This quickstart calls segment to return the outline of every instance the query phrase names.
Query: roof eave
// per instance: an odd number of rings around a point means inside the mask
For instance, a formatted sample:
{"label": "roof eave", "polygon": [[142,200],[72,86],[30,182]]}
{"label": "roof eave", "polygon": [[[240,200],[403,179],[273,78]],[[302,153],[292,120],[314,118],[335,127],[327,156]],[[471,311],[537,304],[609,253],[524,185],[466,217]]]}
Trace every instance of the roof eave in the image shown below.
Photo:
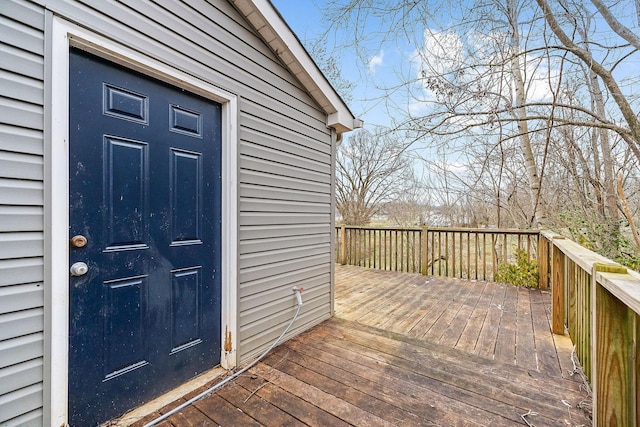
{"label": "roof eave", "polygon": [[338,134],[350,131],[362,126],[362,122],[354,117],[340,96],[328,81],[284,20],[269,0],[230,0],[259,33],[265,41],[299,81],[327,115],[327,126],[335,129]]}

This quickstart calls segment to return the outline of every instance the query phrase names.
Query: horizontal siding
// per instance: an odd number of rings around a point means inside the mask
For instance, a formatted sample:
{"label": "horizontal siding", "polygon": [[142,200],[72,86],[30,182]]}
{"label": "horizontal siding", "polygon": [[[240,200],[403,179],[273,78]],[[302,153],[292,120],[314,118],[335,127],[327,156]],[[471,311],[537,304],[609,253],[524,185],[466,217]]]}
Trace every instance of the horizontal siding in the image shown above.
{"label": "horizontal siding", "polygon": [[[239,279],[241,340],[239,353],[242,360],[269,344],[279,334],[293,313],[296,299],[288,288],[294,283],[307,283],[309,288],[302,313],[289,337],[328,317],[330,313],[331,229],[331,143],[324,113],[236,10],[225,0],[116,0],[112,1],[66,0],[5,0],[0,7],[0,86],[7,87],[0,96],[0,325],[25,324],[15,331],[23,335],[0,340],[0,378],[16,374],[28,361],[42,358],[42,333],[37,331],[41,320],[43,270],[42,264],[43,198],[43,72],[43,12],[36,4],[47,5],[57,14],[136,49],[199,78],[239,95],[239,148],[240,252]],[[16,383],[15,389],[0,395],[0,404],[13,407],[12,423],[41,423],[41,382],[26,385]],[[37,368],[32,366],[27,383],[38,379]]]}
{"label": "horizontal siding", "polygon": [[271,148],[277,147],[281,150],[294,156],[313,160],[327,164],[331,164],[331,154],[327,147],[323,145],[318,146],[318,141],[297,133],[285,130],[271,123],[269,128],[263,127],[262,131],[251,128],[250,126],[256,126],[260,127],[258,123],[249,123],[250,116],[243,121],[248,122],[241,132],[241,141]]}
{"label": "horizontal siding", "polygon": [[285,261],[292,261],[298,259],[304,259],[330,253],[330,244],[320,244],[318,245],[310,245],[299,247],[290,248],[259,252],[248,254],[241,254],[240,258],[243,268],[254,268],[260,266],[266,266]]}
{"label": "horizontal siding", "polygon": [[[254,336],[258,336],[272,332],[271,324],[285,325],[291,319],[296,306],[294,293],[289,289],[288,296],[288,304],[281,298],[277,300],[263,303],[254,308],[243,311],[240,316],[241,322],[244,326],[240,332],[240,340],[247,340]],[[311,311],[318,308],[327,303],[329,296],[329,284],[327,280],[325,288],[315,286],[311,291],[304,291],[304,306],[307,311]],[[273,332],[277,332],[276,328]]]}
{"label": "horizontal siding", "polygon": [[243,212],[256,212],[288,214],[301,213],[325,213],[330,214],[329,206],[322,203],[284,201],[280,200],[272,200],[260,198],[243,198],[240,202],[240,207]]}
{"label": "horizontal siding", "polygon": [[[245,212],[241,211],[239,220],[240,226],[253,225],[279,225],[286,226],[292,224],[306,224],[310,225],[321,224],[325,224],[329,225],[331,220],[331,213],[311,213],[307,214],[303,213],[297,213],[284,215],[280,213],[272,212]],[[0,219],[2,216],[2,212],[0,212]]]}
{"label": "horizontal siding", "polygon": [[330,151],[330,145],[323,139],[326,135],[322,128],[316,128],[309,126],[308,118],[295,113],[290,116],[284,116],[277,110],[273,108],[273,103],[261,104],[246,101],[242,111],[243,120],[255,122],[259,125],[255,129],[261,129],[272,135],[277,134],[279,129],[283,132],[291,132],[298,135],[302,140],[317,139],[317,150],[323,150]]}
{"label": "horizontal siding", "polygon": [[319,266],[324,266],[328,268],[332,258],[329,254],[322,254],[311,257],[299,258],[278,262],[271,263],[267,265],[263,265],[256,267],[241,267],[239,275],[241,283],[239,287],[243,288],[245,282],[256,280],[263,278],[282,274],[298,270]]}
{"label": "horizontal siding", "polygon": [[[242,326],[239,332],[239,338],[243,341],[248,341],[264,335],[269,335],[273,337],[272,339],[276,338],[293,316],[296,306],[295,297],[292,292],[290,300],[285,309],[281,310],[275,310],[285,305],[285,303],[279,302],[275,304],[270,302],[271,309],[256,313],[261,316],[260,321],[250,322],[244,321],[243,316],[246,312],[242,312],[240,316]],[[304,305],[307,313],[326,305],[329,297],[328,293],[316,298],[305,298]],[[273,325],[279,325],[274,328]]]}
{"label": "horizontal siding", "polygon": [[245,156],[240,158],[240,165],[241,169],[263,172],[268,171],[283,177],[292,178],[303,181],[310,181],[324,184],[328,186],[331,180],[330,175],[323,173],[288,165],[283,163],[277,163],[271,162],[265,159]]}
{"label": "horizontal siding", "polygon": [[0,206],[0,232],[6,232],[25,231],[29,232],[34,231],[43,231],[43,218],[44,212],[42,207],[20,206]]}
{"label": "horizontal siding", "polygon": [[40,80],[41,77],[44,73],[44,64],[42,56],[29,52],[23,50],[16,47],[1,43],[0,44],[0,69],[16,74],[14,75],[29,77]]}
{"label": "horizontal siding", "polygon": [[31,334],[40,332],[44,329],[43,320],[43,308],[35,308],[35,309],[5,314],[0,314],[0,340],[6,340],[18,336]]}
{"label": "horizontal siding", "polygon": [[240,191],[245,199],[256,199],[260,198],[274,200],[301,202],[311,202],[316,203],[329,204],[331,200],[330,194],[296,190],[288,188],[268,187],[261,185],[244,183],[240,185]]}
{"label": "horizontal siding", "polygon": [[0,286],[14,285],[18,280],[22,283],[43,282],[43,259],[39,257],[35,257],[33,258],[20,258],[4,260],[0,260]]}
{"label": "horizontal siding", "polygon": [[43,130],[43,106],[32,104],[5,97],[0,97],[0,123],[3,123],[15,126],[38,130]]}
{"label": "horizontal siding", "polygon": [[43,348],[42,344],[43,336],[43,332],[6,340],[0,342],[0,368],[2,368],[21,363],[25,361],[43,357]]}
{"label": "horizontal siding", "polygon": [[[257,50],[245,40],[238,37],[229,27],[238,26],[238,20],[232,20],[219,8],[211,13],[207,14],[202,11],[202,5],[191,1],[191,6],[178,2],[157,2],[153,3],[136,0],[121,0],[142,15],[157,20],[158,15],[166,13],[158,10],[157,5],[161,4],[172,16],[171,27],[152,29],[160,33],[152,33],[158,40],[164,38],[162,32],[170,30],[179,34],[196,33],[190,37],[194,40],[207,40],[207,44],[201,42],[199,48],[207,48],[211,54],[225,59],[229,67],[238,67],[235,71],[240,73],[239,77],[262,82],[264,86],[279,90],[281,97],[287,97],[289,101],[299,109],[308,108],[310,103],[304,105],[302,100],[308,98],[299,84],[281,66],[275,67],[275,61],[271,60],[269,66],[265,67],[259,60],[274,56],[267,49]],[[237,15],[234,10],[226,7],[227,12]],[[251,32],[253,39],[257,37]],[[263,45],[256,40],[258,46]]]}
{"label": "horizontal siding", "polygon": [[[0,43],[19,48],[24,51],[39,55],[41,58],[44,55],[43,28],[39,28],[35,28],[30,25],[42,19],[41,23],[43,27],[44,23],[43,13],[37,10],[39,17],[27,23],[17,21],[20,17],[11,16],[11,18],[1,15],[0,16]],[[6,0],[2,2],[3,6],[0,10],[4,13],[11,13],[11,10],[4,4],[16,4],[25,5],[29,3],[25,1]]]}
{"label": "horizontal siding", "polygon": [[289,236],[285,237],[279,236],[274,238],[246,240],[242,241],[240,245],[240,252],[243,254],[248,254],[272,251],[277,250],[302,248],[311,245],[326,245],[330,244],[330,236],[323,234],[311,235],[313,234],[306,234],[301,236]]}
{"label": "horizontal siding", "polygon": [[[240,332],[240,338],[248,348],[252,348],[252,351],[247,354],[247,358],[253,357],[259,354],[267,348],[281,333],[289,322],[295,311],[293,307],[284,313],[273,315],[269,319],[265,319],[265,323],[269,327],[259,329],[250,325],[245,330]],[[323,299],[317,302],[309,301],[305,301],[305,310],[301,314],[292,327],[290,332],[285,335],[285,340],[298,334],[316,325],[330,317],[324,306],[331,302]],[[281,323],[277,323],[280,319]]]}
{"label": "horizontal siding", "polygon": [[42,232],[32,232],[30,233],[0,233],[0,260],[6,259],[28,257],[36,256],[40,257],[43,256],[44,242],[44,237]]}
{"label": "horizontal siding", "polygon": [[[279,123],[242,112],[240,120],[247,125],[242,127],[239,135],[241,140],[272,147],[280,147],[293,153],[299,152],[305,157],[323,161],[331,155],[331,147],[323,141],[304,133],[300,133],[305,129],[299,127],[291,129],[283,126]],[[245,102],[243,106],[249,106],[249,102]]]}
{"label": "horizontal siding", "polygon": [[43,364],[42,358],[39,358],[13,365],[0,371],[0,396],[12,391],[21,389],[40,382],[42,376]]}
{"label": "horizontal siding", "polygon": [[[317,276],[306,278],[302,275],[298,277],[292,282],[281,282],[280,286],[272,288],[264,292],[252,294],[243,298],[243,304],[244,310],[241,315],[245,325],[263,319],[269,311],[277,311],[288,308],[293,300],[294,296],[292,289],[295,286],[304,288],[303,297],[305,301],[313,299],[329,293],[329,274],[324,272]],[[267,310],[260,309],[264,305],[269,305],[274,306],[281,305],[281,309]]]}
{"label": "horizontal siding", "polygon": [[42,105],[44,101],[44,93],[43,82],[40,80],[19,75],[14,72],[0,70],[0,87],[3,87],[3,95],[6,97],[24,101],[28,103]]}
{"label": "horizontal siding", "polygon": [[[274,61],[259,57],[264,63],[258,75],[245,72],[246,60],[239,63],[230,63],[226,58],[233,57],[224,43],[199,31],[176,32],[176,28],[184,27],[180,17],[169,14],[166,10],[155,8],[149,9],[149,13],[154,13],[151,19],[133,9],[149,2],[132,1],[130,7],[113,2],[91,2],[91,10],[73,1],[58,0],[55,4],[56,10],[70,19],[87,25],[99,33],[112,35],[116,40],[146,52],[155,58],[161,58],[167,64],[186,71],[214,84],[243,95],[245,100],[282,112],[293,117],[300,114],[297,128],[302,126],[321,134],[326,121],[324,116],[314,104],[310,97],[306,96],[306,103],[291,95],[294,87],[288,88],[281,79],[277,85],[268,84],[262,79],[266,75],[270,75]],[[241,28],[222,28],[214,22],[218,12],[205,2],[199,2],[198,10],[205,16],[210,16],[211,33],[224,37],[224,42],[232,37],[242,42],[246,52],[243,56],[247,61],[256,59],[253,55],[256,51],[250,44],[260,42],[253,33],[248,33]],[[118,18],[113,19],[100,13]],[[225,0],[217,0],[216,4]]]}
{"label": "horizontal siding", "polygon": [[22,25],[30,27],[35,30],[36,34],[44,28],[44,10],[32,2],[24,0],[4,0],[0,9],[0,15],[6,16],[19,23]]}
{"label": "horizontal siding", "polygon": [[326,183],[307,181],[273,174],[254,170],[240,170],[240,176],[241,186],[244,184],[253,184],[258,186],[273,187],[298,191],[305,191],[315,193],[331,194],[327,187]]}
{"label": "horizontal siding", "polygon": [[7,205],[11,204],[18,205],[23,205],[42,206],[44,203],[44,190],[42,181],[32,181],[9,179],[0,178],[0,205]]}
{"label": "horizontal siding", "polygon": [[[247,157],[256,158],[273,163],[290,166],[294,168],[326,175],[327,169],[331,167],[330,160],[328,156],[324,158],[324,162],[307,158],[295,153],[278,150],[269,147],[248,142],[242,142],[240,150],[240,154]],[[299,152],[304,150],[295,150]]]}
{"label": "horizontal siding", "polygon": [[248,304],[248,297],[253,296],[267,295],[272,290],[280,289],[282,287],[291,287],[298,284],[302,280],[307,280],[324,275],[329,275],[328,270],[331,264],[319,262],[319,263],[306,267],[302,267],[294,269],[289,269],[282,273],[267,276],[259,277],[253,280],[245,280],[239,290],[239,296],[242,301]]}
{"label": "horizontal siding", "polygon": [[42,283],[29,283],[18,285],[0,287],[0,314],[9,313],[15,311],[43,307],[44,297],[43,287]]}
{"label": "horizontal siding", "polygon": [[[8,152],[13,152],[13,154],[20,153],[24,155],[38,155],[42,156],[44,147],[43,142],[43,135],[42,131],[15,127],[0,123],[0,163],[4,157],[5,165],[9,165],[14,162],[8,160]],[[35,156],[28,163],[34,163],[41,166],[36,168],[41,178],[43,173],[42,162],[42,158]],[[2,176],[6,176],[4,172]]]}
{"label": "horizontal siding", "polygon": [[[43,177],[43,160],[42,156],[34,155],[30,154],[5,151],[0,151],[0,171],[2,178],[10,178],[28,180],[37,180],[42,181]],[[0,147],[5,144],[2,141]],[[7,139],[12,138],[9,134]]]}
{"label": "horizontal siding", "polygon": [[43,242],[44,170],[43,166],[44,90],[44,10],[28,0],[4,0],[0,6],[0,101],[0,424],[4,426],[34,426],[43,424],[43,388],[44,296]]}
{"label": "horizontal siding", "polygon": [[[251,224],[240,227],[240,233],[244,239],[248,240],[253,239],[264,239],[280,237],[284,236],[285,237],[314,236],[323,233],[326,228],[326,224],[322,223],[306,224],[290,224],[264,225],[259,225]],[[240,244],[242,245],[245,240],[242,240]]]}
{"label": "horizontal siding", "polygon": [[[3,417],[12,422],[3,425],[25,425],[25,421],[31,423],[35,421],[30,419],[32,416],[30,412],[38,410],[42,405],[42,384],[35,384],[0,396],[0,413]],[[12,420],[10,419],[20,417],[20,418]]]}
{"label": "horizontal siding", "polygon": [[43,410],[40,408],[34,410],[15,418],[10,420],[3,424],[3,427],[41,427],[45,424],[43,420]]}

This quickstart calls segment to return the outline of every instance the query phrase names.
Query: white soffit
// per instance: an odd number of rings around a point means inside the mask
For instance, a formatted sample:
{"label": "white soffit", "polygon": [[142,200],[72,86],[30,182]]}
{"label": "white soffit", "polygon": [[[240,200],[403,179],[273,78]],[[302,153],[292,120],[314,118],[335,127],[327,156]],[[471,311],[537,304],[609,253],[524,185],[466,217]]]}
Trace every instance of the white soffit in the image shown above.
{"label": "white soffit", "polygon": [[269,0],[231,0],[236,7],[246,18],[259,33],[277,55],[302,84],[327,115],[327,126],[334,128],[339,133],[347,132],[361,126],[361,121],[355,118],[341,98],[327,80],[281,16]]}

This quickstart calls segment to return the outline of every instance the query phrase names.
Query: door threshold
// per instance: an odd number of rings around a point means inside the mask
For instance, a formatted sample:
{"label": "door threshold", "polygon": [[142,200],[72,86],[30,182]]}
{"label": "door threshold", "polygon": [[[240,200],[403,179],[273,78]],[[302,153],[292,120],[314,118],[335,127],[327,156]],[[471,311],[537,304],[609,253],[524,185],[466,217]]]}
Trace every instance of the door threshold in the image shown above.
{"label": "door threshold", "polygon": [[229,372],[222,367],[218,366],[197,376],[151,401],[131,410],[120,417],[109,421],[101,425],[101,427],[119,427],[128,426],[172,403],[176,401],[185,395],[209,383],[216,378],[223,379]]}

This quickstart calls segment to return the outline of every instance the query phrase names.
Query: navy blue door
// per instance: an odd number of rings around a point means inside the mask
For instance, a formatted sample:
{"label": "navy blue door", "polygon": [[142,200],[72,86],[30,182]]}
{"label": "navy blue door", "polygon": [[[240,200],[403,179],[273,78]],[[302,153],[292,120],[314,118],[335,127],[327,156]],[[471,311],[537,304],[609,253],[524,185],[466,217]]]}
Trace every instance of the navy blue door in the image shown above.
{"label": "navy blue door", "polygon": [[85,275],[70,277],[69,398],[69,418],[72,426],[91,426],[110,419],[220,363],[220,333],[221,107],[216,103],[72,48],[70,55],[70,164],[69,168],[70,214],[69,235],[86,237],[84,246],[81,238],[70,241],[70,263],[83,262],[89,267]]}

